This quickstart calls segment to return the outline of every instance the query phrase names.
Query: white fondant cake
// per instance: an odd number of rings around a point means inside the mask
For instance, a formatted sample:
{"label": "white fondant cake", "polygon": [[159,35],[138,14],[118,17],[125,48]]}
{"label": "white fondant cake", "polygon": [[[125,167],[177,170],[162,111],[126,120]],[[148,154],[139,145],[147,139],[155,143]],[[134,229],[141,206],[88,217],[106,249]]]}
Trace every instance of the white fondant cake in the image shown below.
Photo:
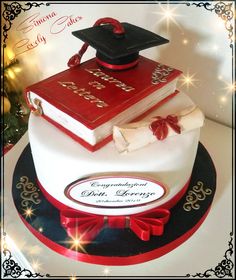
{"label": "white fondant cake", "polygon": [[[35,167],[38,179],[45,191],[52,197],[64,205],[74,209],[96,214],[113,215],[127,215],[142,212],[165,204],[181,191],[190,178],[197,151],[200,129],[193,130],[180,135],[169,137],[162,141],[158,141],[143,148],[127,154],[119,154],[112,141],[99,150],[93,153],[87,150],[51,124],[41,118],[31,114],[29,122],[29,138]],[[103,176],[105,175],[114,176],[118,175],[129,176],[140,176],[149,180],[156,180],[164,186],[165,190],[165,194],[159,198],[149,203],[138,204],[134,207],[93,207],[89,204],[79,203],[65,195],[65,191],[71,183],[77,180],[89,177]],[[179,94],[145,118],[158,115],[163,116],[177,112],[193,104],[190,98],[182,93]]]}

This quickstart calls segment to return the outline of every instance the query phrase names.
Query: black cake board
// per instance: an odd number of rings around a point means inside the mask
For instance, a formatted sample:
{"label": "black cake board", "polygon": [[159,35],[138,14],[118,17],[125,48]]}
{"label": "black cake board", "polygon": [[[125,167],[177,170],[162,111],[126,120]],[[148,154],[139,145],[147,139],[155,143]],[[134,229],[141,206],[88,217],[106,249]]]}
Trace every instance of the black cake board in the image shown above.
{"label": "black cake board", "polygon": [[[164,234],[161,236],[152,236],[149,241],[142,241],[129,229],[120,229],[104,228],[91,243],[78,247],[73,247],[70,238],[60,222],[60,215],[59,210],[49,203],[40,190],[37,184],[37,179],[29,143],[26,147],[19,158],[14,171],[13,178],[12,192],[14,203],[20,217],[28,229],[44,244],[56,252],[73,259],[84,262],[105,265],[128,265],[140,263],[155,259],[171,251],[180,245],[192,235],[196,232],[206,217],[210,209],[216,189],[216,171],[212,159],[203,145],[199,142],[197,154],[189,186],[187,192],[177,204],[171,209],[171,216],[169,222],[165,225]],[[28,216],[26,212],[29,208],[33,211],[33,215]]]}

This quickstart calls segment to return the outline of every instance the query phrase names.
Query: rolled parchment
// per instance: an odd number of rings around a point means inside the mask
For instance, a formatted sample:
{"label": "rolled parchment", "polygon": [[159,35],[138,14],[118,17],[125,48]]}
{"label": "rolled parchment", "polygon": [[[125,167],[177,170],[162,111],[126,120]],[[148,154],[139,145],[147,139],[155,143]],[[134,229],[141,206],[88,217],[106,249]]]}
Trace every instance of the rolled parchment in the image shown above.
{"label": "rolled parchment", "polygon": [[189,131],[203,126],[204,122],[204,115],[200,109],[196,106],[192,106],[185,109],[170,115],[171,117],[176,118],[177,116],[177,124],[180,129],[179,130],[173,129],[166,119],[166,117],[155,117],[148,120],[139,121],[139,122],[130,123],[113,127],[113,138],[116,147],[120,153],[130,152],[136,150],[156,141],[160,141],[157,136],[153,130],[151,125],[159,118],[163,120],[164,118],[164,123],[166,131],[166,137],[182,134]]}

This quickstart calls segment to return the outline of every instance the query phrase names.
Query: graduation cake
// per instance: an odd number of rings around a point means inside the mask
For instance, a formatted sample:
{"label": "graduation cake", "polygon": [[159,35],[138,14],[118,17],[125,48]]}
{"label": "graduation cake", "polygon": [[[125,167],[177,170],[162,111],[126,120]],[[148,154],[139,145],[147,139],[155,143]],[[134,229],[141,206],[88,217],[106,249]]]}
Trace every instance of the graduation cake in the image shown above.
{"label": "graduation cake", "polygon": [[[154,236],[165,235],[164,227],[171,215],[171,210],[185,194],[190,180],[199,142],[200,129],[204,121],[204,116],[188,96],[176,89],[176,84],[181,71],[138,55],[140,51],[169,41],[151,32],[127,23],[121,23],[111,18],[104,18],[97,21],[93,27],[73,32],[74,35],[85,42],[80,51],[69,60],[67,70],[27,88],[25,92],[27,101],[32,111],[29,121],[29,138],[38,184],[46,199],[60,211],[61,223],[70,236],[86,234],[86,238],[92,239],[107,225],[113,228],[130,228],[142,242],[148,241]],[[89,45],[97,50],[96,57],[81,64],[81,57]],[[92,226],[89,217],[86,223],[80,224],[80,218],[87,214],[98,217],[100,226]],[[78,221],[68,229],[68,225],[76,215]],[[145,216],[143,220],[134,219],[140,213]],[[148,226],[144,220],[151,217],[151,222]]]}

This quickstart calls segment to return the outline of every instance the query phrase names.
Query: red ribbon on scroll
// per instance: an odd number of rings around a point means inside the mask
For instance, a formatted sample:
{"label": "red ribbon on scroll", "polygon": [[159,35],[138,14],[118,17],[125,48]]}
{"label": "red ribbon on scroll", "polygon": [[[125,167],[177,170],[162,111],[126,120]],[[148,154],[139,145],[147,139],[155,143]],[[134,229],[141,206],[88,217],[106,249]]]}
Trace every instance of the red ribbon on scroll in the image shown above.
{"label": "red ribbon on scroll", "polygon": [[167,137],[168,133],[168,126],[170,126],[176,133],[180,134],[181,132],[181,128],[178,124],[178,118],[177,116],[169,115],[165,118],[163,118],[159,116],[155,117],[157,119],[150,124],[150,128],[153,132],[153,133],[157,138],[159,140],[163,140]]}
{"label": "red ribbon on scroll", "polygon": [[107,216],[91,214],[69,209],[61,211],[60,215],[61,219],[61,224],[66,230],[68,235],[73,238],[77,237],[77,236],[85,242],[91,242],[99,233],[105,226],[112,228],[130,228],[141,240],[145,241],[149,241],[152,235],[159,236],[163,234],[164,230],[164,226],[168,221],[170,217],[170,210],[158,208],[145,212],[128,216]]}

